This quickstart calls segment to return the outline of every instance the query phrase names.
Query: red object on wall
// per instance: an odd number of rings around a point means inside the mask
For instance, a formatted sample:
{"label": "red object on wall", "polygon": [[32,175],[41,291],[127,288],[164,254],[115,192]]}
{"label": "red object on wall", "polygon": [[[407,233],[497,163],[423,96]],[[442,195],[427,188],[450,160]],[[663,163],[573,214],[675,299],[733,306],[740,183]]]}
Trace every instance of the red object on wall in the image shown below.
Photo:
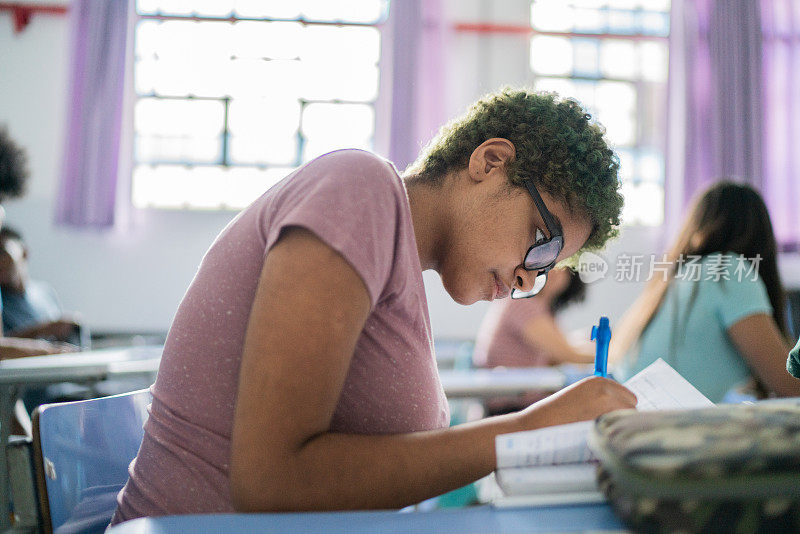
{"label": "red object on wall", "polygon": [[42,14],[63,15],[67,13],[67,7],[65,6],[25,3],[12,3],[0,2],[0,12],[5,11],[10,11],[13,19],[15,33],[22,32],[30,22],[32,15],[37,14]]}

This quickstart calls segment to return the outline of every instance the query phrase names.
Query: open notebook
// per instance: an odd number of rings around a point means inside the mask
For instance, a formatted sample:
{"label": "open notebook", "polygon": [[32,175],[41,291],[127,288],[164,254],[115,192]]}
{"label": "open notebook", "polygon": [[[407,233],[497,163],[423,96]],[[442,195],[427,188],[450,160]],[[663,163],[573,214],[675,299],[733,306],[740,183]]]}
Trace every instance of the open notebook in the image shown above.
{"label": "open notebook", "polygon": [[[529,431],[500,435],[496,437],[497,467],[495,477],[504,495],[495,499],[495,505],[500,506],[563,504],[581,502],[601,502],[603,498],[596,486],[596,459],[586,440],[594,421],[585,421]],[[638,397],[638,410],[685,409],[712,406],[711,402],[661,358],[623,384]]]}

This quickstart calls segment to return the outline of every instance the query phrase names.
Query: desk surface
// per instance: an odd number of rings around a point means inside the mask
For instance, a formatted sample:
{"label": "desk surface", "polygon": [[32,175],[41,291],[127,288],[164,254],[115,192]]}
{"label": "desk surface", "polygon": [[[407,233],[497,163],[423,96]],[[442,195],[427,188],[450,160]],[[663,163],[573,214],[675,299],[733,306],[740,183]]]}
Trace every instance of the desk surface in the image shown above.
{"label": "desk surface", "polygon": [[534,508],[500,509],[484,506],[426,512],[408,512],[404,513],[388,511],[370,512],[197,515],[138,519],[120,524],[109,530],[107,534],[168,534],[190,532],[197,534],[224,532],[230,534],[242,532],[295,532],[331,534],[445,533],[516,533],[572,532],[581,531],[623,531],[623,525],[614,515],[610,507],[604,504],[557,506]]}
{"label": "desk surface", "polygon": [[470,369],[466,370],[444,369],[439,371],[442,384],[448,398],[465,397],[483,397],[507,394],[520,394],[534,390],[551,391],[559,390],[568,384],[568,376],[561,369],[553,367],[537,367],[535,368],[516,368]]}
{"label": "desk surface", "polygon": [[157,372],[163,346],[142,346],[117,349],[107,349],[92,351],[20,358],[0,361],[0,385],[40,383],[95,379],[110,375],[118,376],[122,375],[153,372]]}

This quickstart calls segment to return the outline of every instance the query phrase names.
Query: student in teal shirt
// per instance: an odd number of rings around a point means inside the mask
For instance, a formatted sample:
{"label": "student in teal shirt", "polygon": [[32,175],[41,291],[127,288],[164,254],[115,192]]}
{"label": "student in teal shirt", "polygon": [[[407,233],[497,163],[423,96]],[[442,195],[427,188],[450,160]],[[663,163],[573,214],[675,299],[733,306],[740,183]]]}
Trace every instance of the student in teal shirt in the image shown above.
{"label": "student in teal shirt", "polygon": [[777,248],[766,206],[758,193],[748,186],[721,181],[704,192],[696,202],[689,218],[668,255],[670,266],[666,273],[656,271],[646,289],[620,323],[615,334],[613,353],[616,357],[624,356],[617,374],[622,378],[631,376],[661,357],[713,402],[720,402],[731,389],[754,383],[758,396],[800,396],[800,382],[793,379],[786,371],[785,360],[789,347],[785,323],[783,290],[777,268]]}

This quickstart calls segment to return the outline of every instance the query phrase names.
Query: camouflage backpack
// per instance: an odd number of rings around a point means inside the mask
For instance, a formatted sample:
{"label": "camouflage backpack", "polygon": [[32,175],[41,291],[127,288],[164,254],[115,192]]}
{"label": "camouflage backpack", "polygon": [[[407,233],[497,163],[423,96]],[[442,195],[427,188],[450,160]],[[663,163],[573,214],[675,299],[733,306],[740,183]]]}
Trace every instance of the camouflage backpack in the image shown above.
{"label": "camouflage backpack", "polygon": [[767,402],[753,405],[731,405],[683,411],[643,412],[627,410],[610,413],[597,420],[589,441],[600,460],[598,471],[599,485],[618,514],[629,527],[638,532],[655,533],[800,533],[800,405]]}

